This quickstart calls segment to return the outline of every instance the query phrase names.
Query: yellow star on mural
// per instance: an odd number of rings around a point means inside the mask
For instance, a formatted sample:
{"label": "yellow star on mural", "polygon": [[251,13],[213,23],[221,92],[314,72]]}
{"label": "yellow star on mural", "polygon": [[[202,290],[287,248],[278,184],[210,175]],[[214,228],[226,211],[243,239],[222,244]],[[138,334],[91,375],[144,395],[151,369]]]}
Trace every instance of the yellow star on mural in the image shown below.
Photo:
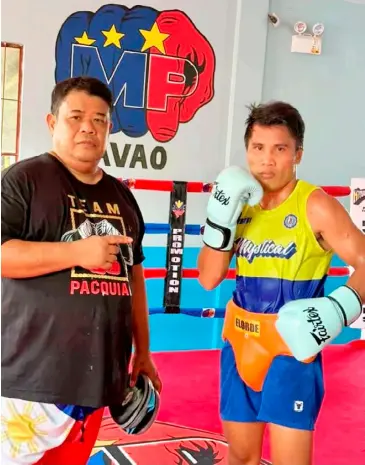
{"label": "yellow star on mural", "polygon": [[92,45],[95,41],[94,39],[90,39],[88,36],[86,31],[84,31],[81,37],[76,37],[74,38],[78,44],[84,45],[88,45],[88,46]]}
{"label": "yellow star on mural", "polygon": [[104,48],[110,45],[114,45],[119,48],[121,48],[121,44],[120,43],[121,39],[126,35],[122,33],[116,31],[115,25],[112,25],[112,26],[109,31],[101,31],[102,33],[106,38],[106,40],[104,44]]}
{"label": "yellow star on mural", "polygon": [[156,47],[161,53],[166,54],[163,42],[169,37],[169,34],[162,33],[159,29],[157,23],[155,22],[151,29],[152,30],[148,30],[140,29],[139,31],[142,35],[144,37],[145,41],[141,50],[142,52],[147,50],[152,47]]}

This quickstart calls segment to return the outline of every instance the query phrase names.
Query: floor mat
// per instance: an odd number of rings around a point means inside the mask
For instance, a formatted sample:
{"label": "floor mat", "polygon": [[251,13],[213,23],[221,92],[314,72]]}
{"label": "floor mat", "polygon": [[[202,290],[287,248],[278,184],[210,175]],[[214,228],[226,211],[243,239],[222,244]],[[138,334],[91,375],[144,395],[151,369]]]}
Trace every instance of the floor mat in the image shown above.
{"label": "floor mat", "polygon": [[[218,373],[219,351],[192,351],[154,354],[154,357],[164,383],[160,413],[157,422],[146,434],[134,437],[123,434],[110,418],[107,409],[94,451],[87,465],[225,465],[227,461],[227,445],[221,432],[218,410]],[[327,348],[323,355],[324,360],[326,393],[316,432],[314,465],[365,465],[365,341],[359,341],[343,345],[334,345]],[[265,435],[262,465],[269,464],[270,455],[268,435]]]}

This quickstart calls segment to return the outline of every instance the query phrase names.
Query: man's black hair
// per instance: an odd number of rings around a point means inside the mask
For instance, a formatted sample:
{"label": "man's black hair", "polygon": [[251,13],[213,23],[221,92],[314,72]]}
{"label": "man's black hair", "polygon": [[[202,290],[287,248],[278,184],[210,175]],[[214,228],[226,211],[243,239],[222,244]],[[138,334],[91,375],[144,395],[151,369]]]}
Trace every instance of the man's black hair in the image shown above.
{"label": "man's black hair", "polygon": [[96,78],[85,76],[80,76],[67,79],[57,83],[52,92],[51,101],[51,112],[53,115],[57,115],[60,106],[69,93],[73,91],[81,91],[93,96],[99,97],[107,103],[111,113],[113,109],[113,99],[112,94],[108,87],[102,82]]}
{"label": "man's black hair", "polygon": [[305,124],[298,110],[288,103],[280,101],[275,101],[263,104],[249,106],[250,113],[246,121],[246,129],[244,137],[245,145],[247,150],[249,142],[251,138],[254,125],[269,126],[286,126],[293,137],[296,141],[296,148],[299,149],[303,148],[305,128]]}

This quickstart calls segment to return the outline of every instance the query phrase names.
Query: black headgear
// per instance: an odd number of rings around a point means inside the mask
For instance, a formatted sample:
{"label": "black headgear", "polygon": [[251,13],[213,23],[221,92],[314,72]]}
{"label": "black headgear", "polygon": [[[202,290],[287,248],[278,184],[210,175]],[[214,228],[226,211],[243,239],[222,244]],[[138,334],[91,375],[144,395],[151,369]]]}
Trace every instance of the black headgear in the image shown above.
{"label": "black headgear", "polygon": [[110,412],[113,419],[127,434],[141,434],[148,430],[152,425],[158,413],[160,402],[160,398],[151,381],[146,375],[139,375],[134,388],[128,387],[123,403],[119,405],[110,406]]}

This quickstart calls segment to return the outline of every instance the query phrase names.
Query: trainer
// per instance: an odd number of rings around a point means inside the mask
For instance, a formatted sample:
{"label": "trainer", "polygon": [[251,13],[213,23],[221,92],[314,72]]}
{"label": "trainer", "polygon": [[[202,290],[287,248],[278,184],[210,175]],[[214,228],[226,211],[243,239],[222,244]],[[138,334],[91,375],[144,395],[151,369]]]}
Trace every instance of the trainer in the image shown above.
{"label": "trainer", "polygon": [[[274,102],[252,107],[247,122],[245,141],[249,171],[231,166],[219,174],[208,203],[203,247],[200,253],[198,263],[201,284],[207,289],[213,289],[223,281],[234,253],[236,257],[236,284],[232,298],[227,306],[223,331],[224,345],[221,354],[220,412],[229,448],[229,465],[259,465],[265,426],[269,423],[272,460],[275,465],[310,465],[312,461],[313,433],[324,395],[321,350],[339,334],[343,327],[349,325],[359,317],[365,297],[365,237],[353,223],[346,211],[338,201],[316,186],[296,178],[296,170],[302,159],[305,125],[297,109],[284,102]],[[332,258],[335,253],[356,270],[346,283],[324,298],[324,286]]]}
{"label": "trainer", "polygon": [[80,465],[86,463],[97,436],[104,407],[119,404],[127,387],[133,341],[135,349],[131,384],[136,382],[138,374],[146,373],[159,392],[161,384],[149,350],[148,312],[142,263],[144,259],[142,244],[145,229],[140,209],[128,188],[99,167],[111,129],[112,96],[108,88],[98,80],[86,77],[77,77],[58,83],[52,92],[51,111],[46,120],[54,143],[52,151],[15,163],[2,174],[1,222],[2,232],[1,261],[2,269],[1,324],[2,352],[1,394],[2,398],[2,461],[4,465],[19,464]]}

